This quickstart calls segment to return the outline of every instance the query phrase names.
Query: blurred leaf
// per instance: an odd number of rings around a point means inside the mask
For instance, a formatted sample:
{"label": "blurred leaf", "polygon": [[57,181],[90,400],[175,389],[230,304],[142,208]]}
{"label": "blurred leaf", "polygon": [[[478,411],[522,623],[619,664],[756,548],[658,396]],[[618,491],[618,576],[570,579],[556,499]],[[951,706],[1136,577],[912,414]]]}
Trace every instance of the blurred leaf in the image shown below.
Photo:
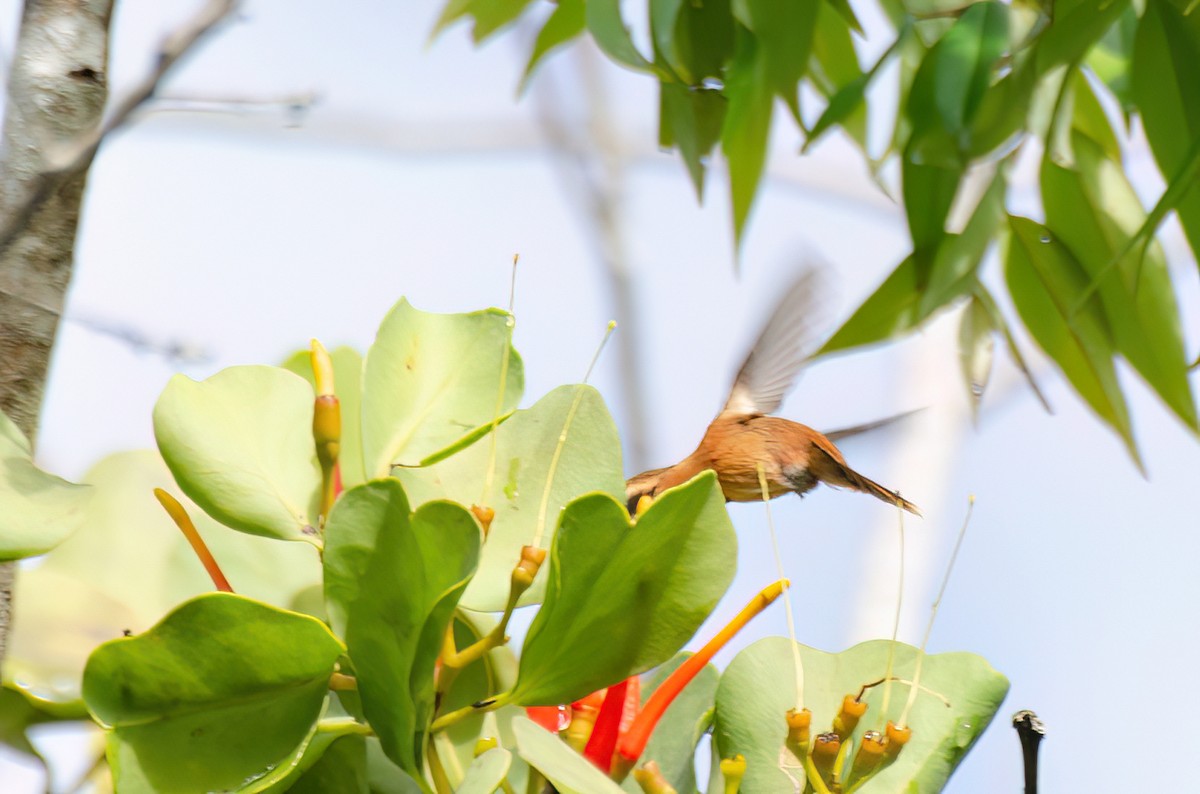
{"label": "blurred leaf", "polygon": [[518,716],[512,720],[512,727],[516,736],[518,752],[530,765],[539,770],[560,794],[623,794],[622,789],[596,767],[554,735],[523,716]]}
{"label": "blurred leaf", "polygon": [[761,53],[755,37],[747,31],[739,29],[735,56],[728,69],[725,89],[729,102],[721,134],[722,148],[728,163],[734,226],[735,248],[739,248],[751,208],[758,189],[766,160],[773,104],[767,60]]}
{"label": "blurred leaf", "polygon": [[967,305],[962,317],[958,339],[960,362],[973,416],[977,417],[980,403],[989,381],[993,365],[996,329],[993,324],[991,316],[985,305],[977,298],[973,298]]}
{"label": "blurred leaf", "polygon": [[366,716],[389,757],[414,777],[422,775],[425,736],[434,706],[434,666],[455,607],[479,561],[481,532],[473,517],[461,506],[445,502],[428,503],[412,513],[400,481],[389,478],[369,482],[346,491],[336,504],[327,523],[324,559],[326,596],[331,625],[345,639],[355,670]]}
{"label": "blurred leaf", "polygon": [[[56,717],[40,709],[18,689],[5,686],[0,689],[0,744],[38,766],[45,775],[50,776],[50,768],[45,759],[29,740],[28,730],[35,725],[57,721]],[[51,790],[50,782],[48,777],[47,791]]]}
{"label": "blurred leaf", "polygon": [[1009,143],[1025,129],[1028,112],[1037,82],[1034,56],[1026,51],[1014,55],[1012,69],[984,93],[974,117],[968,135],[969,145],[965,154],[971,158],[979,158]]}
{"label": "blurred leaf", "polygon": [[526,634],[517,681],[511,700],[518,705],[552,705],[569,702],[668,660],[687,642],[715,606],[732,579],[737,542],[714,474],[708,471],[682,486],[664,492],[632,526],[622,503],[606,493],[580,497],[565,508],[548,558],[549,580],[544,603]]}
{"label": "blurred leaf", "polygon": [[[863,792],[938,791],[992,719],[1009,688],[1008,681],[979,656],[966,653],[944,653],[924,657],[919,685],[930,692],[918,694],[908,720],[913,736],[897,759],[858,789]],[[787,638],[771,637],[754,643],[736,656],[724,673],[717,691],[714,736],[721,759],[740,753],[747,759],[747,773],[740,789],[741,794],[771,794],[793,790],[789,777],[781,768],[781,752],[787,732],[784,713],[795,704],[795,678],[792,654]],[[862,643],[836,655],[799,645],[805,673],[805,707],[812,711],[813,733],[828,730],[846,694],[857,694],[863,685],[880,681],[887,674],[889,655],[894,652],[892,704],[887,715],[878,713],[884,698],[883,684],[867,691],[868,712],[853,735],[857,747],[863,730],[881,727],[886,719],[897,720],[906,701],[919,650],[910,646],[878,640]]]}
{"label": "blurred leaf", "polygon": [[436,36],[452,23],[466,15],[475,19],[472,34],[474,42],[478,44],[498,30],[515,21],[533,0],[449,0],[443,10],[431,35]]}
{"label": "blurred leaf", "polygon": [[270,771],[305,739],[320,714],[334,665],[344,648],[322,623],[307,616],[287,612],[233,594],[211,593],[187,602],[143,635],[109,641],[93,651],[84,673],[83,697],[98,720],[111,728],[109,755],[117,787],[123,791],[179,792],[237,788]]}
{"label": "blurred leaf", "polygon": [[181,489],[209,515],[229,527],[249,533],[288,540],[317,543],[316,519],[321,478],[312,436],[313,392],[303,379],[283,369],[265,366],[230,367],[199,383],[179,374],[171,378],[153,410],[154,431],[160,451]]}
{"label": "blurred leaf", "polygon": [[997,168],[987,189],[980,198],[961,234],[947,235],[937,251],[930,273],[929,281],[922,296],[919,307],[919,316],[924,319],[940,308],[967,293],[975,282],[980,263],[1005,218],[1005,198],[1007,190],[1006,168],[1002,165]]}
{"label": "blurred leaf", "polygon": [[78,528],[84,519],[86,506],[91,494],[89,488],[69,482],[41,470],[33,464],[30,444],[22,432],[8,416],[0,411],[0,561],[17,559],[43,554],[58,545]]}
{"label": "blurred leaf", "polygon": [[456,794],[493,794],[505,779],[512,761],[512,753],[500,747],[493,747],[476,758],[467,769],[463,782],[456,790]]}
{"label": "blurred leaf", "polygon": [[654,65],[645,59],[633,42],[629,30],[622,17],[620,0],[586,0],[586,20],[588,28],[600,49],[617,63],[637,71],[649,73],[657,73]]}
{"label": "blurred leaf", "polygon": [[[493,482],[487,497],[484,493],[491,461],[492,440],[487,439],[440,463],[423,469],[398,469],[396,473],[414,505],[441,498],[465,504],[476,504],[485,498],[495,512],[478,569],[461,601],[464,608],[480,611],[501,611],[507,601],[511,571],[519,559],[522,546],[532,543],[544,514],[544,543],[549,543],[562,508],[579,495],[600,491],[622,499],[625,491],[618,432],[598,392],[588,386],[561,386],[527,409],[519,411],[497,429]],[[521,603],[538,603],[545,588],[547,565],[543,567]],[[548,497],[546,491],[561,434],[577,397],[579,401],[553,472]]]}
{"label": "blurred leaf", "polygon": [[867,88],[882,67],[893,55],[908,32],[907,25],[898,31],[896,40],[884,51],[868,72],[864,73],[860,67],[849,28],[843,19],[825,3],[821,3],[818,13],[816,33],[813,44],[814,56],[811,76],[816,86],[829,100],[817,121],[809,131],[801,151],[806,153],[828,129],[839,124],[866,154],[867,150],[867,108],[864,101]]}
{"label": "blurred leaf", "polygon": [[[486,433],[495,414],[500,386],[504,347],[510,344],[508,313],[493,309],[465,314],[436,314],[417,311],[403,298],[386,316],[367,355],[363,377],[362,424],[365,470],[369,478],[390,476],[394,464],[424,465],[445,449]],[[523,390],[523,365],[515,349],[510,349],[501,413],[514,409]]]}
{"label": "blurred leaf", "polygon": [[[1179,418],[1194,430],[1200,430],[1189,380],[1181,324],[1169,272],[1161,249],[1151,244],[1139,262],[1137,257],[1125,256],[1098,284],[1099,294],[1115,346]],[[1072,252],[1087,275],[1096,279],[1109,263],[1121,256],[1131,236],[1142,226],[1146,215],[1119,162],[1108,159],[1103,148],[1079,131],[1071,136],[1076,168],[1064,168],[1045,158],[1040,174],[1048,231]]]}
{"label": "blurred leaf", "polygon": [[1043,226],[1027,218],[1010,217],[1011,236],[1005,267],[1010,294],[1026,328],[1049,357],[1054,360],[1080,396],[1121,436],[1135,462],[1140,464],[1126,403],[1117,378],[1113,361],[1115,352],[1100,308],[1094,300],[1075,310],[1087,285],[1086,273],[1067,248]]}
{"label": "blurred leaf", "polygon": [[1139,24],[1138,10],[1129,4],[1113,24],[1091,49],[1086,57],[1085,62],[1089,68],[1112,92],[1125,115],[1127,124],[1130,112],[1137,108],[1132,86],[1132,65],[1135,37]]}
{"label": "blurred leaf", "polygon": [[[363,357],[355,350],[345,345],[330,351],[334,369],[335,390],[340,405],[342,434],[340,444],[339,465],[343,487],[348,488],[365,481],[362,450],[361,400]],[[315,381],[312,370],[309,351],[301,350],[290,356],[282,363],[282,367],[303,377],[314,387],[313,399],[315,399]]]}
{"label": "blurred leaf", "polygon": [[1145,12],[1138,27],[1133,54],[1132,93],[1141,114],[1150,146],[1161,171],[1171,182],[1169,188],[1188,187],[1174,205],[1195,258],[1200,256],[1200,190],[1194,169],[1188,174],[1187,163],[1195,158],[1195,142],[1200,139],[1200,103],[1196,99],[1197,87],[1200,83],[1200,14],[1195,12],[1185,15],[1174,5],[1166,0],[1147,0]]}
{"label": "blurred leaf", "polygon": [[519,93],[523,93],[537,68],[545,56],[555,49],[579,36],[586,28],[585,0],[558,0],[555,9],[538,34],[520,84]]}
{"label": "blurred leaf", "polygon": [[1051,406],[1036,381],[1012,333],[1007,320],[1003,315],[990,292],[980,283],[976,283],[973,292],[974,300],[988,312],[992,324],[1003,336],[1010,355],[1044,409],[1049,413],[1053,413]]}
{"label": "blurred leaf", "polygon": [[813,37],[820,0],[809,2],[781,2],[770,0],[732,0],[733,16],[753,34],[756,42],[756,57],[764,62],[762,73],[774,92],[785,102],[798,124],[802,124],[799,103],[799,82],[805,75],[813,45]]}
{"label": "blurred leaf", "polygon": [[917,283],[916,267],[911,256],[904,260],[823,346],[816,355],[820,356],[860,346],[879,342],[896,337],[914,328],[922,319],[919,313],[920,292]]}
{"label": "blurred leaf", "polygon": [[[652,761],[657,762],[665,778],[678,792],[695,792],[697,788],[695,772],[695,756],[698,745],[711,726],[714,700],[720,674],[716,667],[710,664],[705,666],[674,700],[659,720],[641,757],[641,763]],[[678,666],[692,654],[680,653],[654,671],[650,681],[642,686],[641,699],[643,707],[649,697]],[[628,793],[638,794],[641,790],[633,778],[627,778],[621,785]]]}
{"label": "blurred leaf", "polygon": [[832,9],[843,19],[850,29],[861,35],[865,35],[862,27],[849,1],[850,0],[827,0],[821,5],[826,6]]}
{"label": "blurred leaf", "polygon": [[1074,129],[1088,138],[1100,148],[1104,156],[1118,163],[1122,162],[1120,145],[1105,112],[1089,82],[1081,70],[1076,70],[1072,76],[1072,116],[1071,123]]}
{"label": "blurred leaf", "polygon": [[[656,52],[668,62],[681,79],[695,87],[707,78],[720,78],[734,50],[735,26],[729,0],[706,0],[702,4],[687,0],[655,0],[651,4],[651,20],[655,41]],[[667,27],[667,22],[675,14],[673,27]]]}
{"label": "blurred leaf", "polygon": [[24,692],[57,703],[78,702],[81,675],[88,655],[99,643],[121,636],[123,630],[145,631],[176,605],[214,587],[191,548],[151,492],[161,486],[181,500],[230,582],[239,593],[286,608],[298,591],[320,581],[320,565],[316,549],[306,544],[281,544],[275,540],[234,531],[213,521],[190,502],[171,482],[170,472],[155,451],[122,452],[104,459],[83,476],[93,491],[81,529],[48,555],[37,567],[22,571],[17,581],[16,612],[5,671],[6,680],[19,681]]}
{"label": "blurred leaf", "polygon": [[1053,7],[1053,22],[1041,35],[1037,43],[1037,69],[1039,76],[1044,76],[1057,66],[1080,61],[1130,5],[1130,0],[1055,0]]}
{"label": "blurred leaf", "polygon": [[726,101],[719,91],[700,88],[692,88],[675,83],[660,83],[660,144],[664,146],[677,146],[687,168],[698,198],[702,202],[706,162],[719,140],[727,105]]}
{"label": "blurred leaf", "polygon": [[366,740],[361,735],[344,735],[320,732],[314,738],[313,743],[322,742],[328,745],[308,767],[301,770],[299,776],[290,787],[283,789],[293,794],[368,794],[369,788],[366,765]]}
{"label": "blurred leaf", "polygon": [[960,168],[926,165],[913,161],[913,152],[906,152],[902,165],[902,187],[905,211],[913,244],[913,261],[917,287],[923,290],[927,286],[937,253],[946,236],[945,223],[964,173]]}

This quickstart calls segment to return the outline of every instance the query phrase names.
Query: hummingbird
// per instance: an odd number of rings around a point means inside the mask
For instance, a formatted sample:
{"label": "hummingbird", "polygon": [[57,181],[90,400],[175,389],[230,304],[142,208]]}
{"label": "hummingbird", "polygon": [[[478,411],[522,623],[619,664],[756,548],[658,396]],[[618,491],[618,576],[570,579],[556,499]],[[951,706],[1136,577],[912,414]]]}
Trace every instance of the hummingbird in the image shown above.
{"label": "hummingbird", "polygon": [[[829,436],[797,422],[772,415],[794,384],[807,356],[806,344],[817,305],[818,280],[814,268],[804,270],[778,304],[739,371],[723,409],[709,425],[696,450],[675,465],[643,472],[626,481],[627,507],[633,515],[642,499],[683,483],[706,470],[715,470],[726,501],[757,501],[763,494],[758,471],[761,466],[770,499],[792,492],[802,496],[820,483],[866,493],[920,516],[919,508],[898,494],[852,469]],[[892,421],[886,420],[829,434],[836,437],[844,437]]]}

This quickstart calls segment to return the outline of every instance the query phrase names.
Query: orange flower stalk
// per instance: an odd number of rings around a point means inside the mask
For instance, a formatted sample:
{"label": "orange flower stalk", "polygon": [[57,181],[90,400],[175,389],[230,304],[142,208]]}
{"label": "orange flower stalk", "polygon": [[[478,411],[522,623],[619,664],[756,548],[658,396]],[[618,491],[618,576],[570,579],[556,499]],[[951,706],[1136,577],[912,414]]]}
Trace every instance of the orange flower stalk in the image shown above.
{"label": "orange flower stalk", "polygon": [[586,758],[603,771],[608,772],[611,767],[614,749],[618,740],[620,728],[627,700],[626,695],[629,683],[629,678],[608,688],[594,726],[583,753]]}
{"label": "orange flower stalk", "polygon": [[218,591],[233,593],[233,590],[183,506],[170,494],[156,487],[153,493],[182,532],[209,575]]}
{"label": "orange flower stalk", "polygon": [[655,726],[666,710],[683,689],[708,663],[716,653],[730,641],[746,624],[780,596],[788,584],[788,580],[781,580],[765,588],[712,639],[700,650],[683,662],[652,694],[630,728],[620,739],[617,745],[617,755],[613,763],[613,777],[618,780],[623,779],[641,756]]}

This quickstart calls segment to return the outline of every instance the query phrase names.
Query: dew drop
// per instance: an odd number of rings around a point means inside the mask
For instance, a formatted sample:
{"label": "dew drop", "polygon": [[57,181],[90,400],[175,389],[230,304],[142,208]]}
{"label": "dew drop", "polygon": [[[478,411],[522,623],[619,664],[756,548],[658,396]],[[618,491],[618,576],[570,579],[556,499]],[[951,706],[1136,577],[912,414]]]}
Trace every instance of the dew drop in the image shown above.
{"label": "dew drop", "polygon": [[724,89],[724,84],[722,80],[712,77],[702,79],[701,86],[706,89],[719,91]]}
{"label": "dew drop", "polygon": [[1039,239],[1040,242],[1044,244],[1048,244],[1052,242],[1052,237],[1048,234],[1042,234]]}

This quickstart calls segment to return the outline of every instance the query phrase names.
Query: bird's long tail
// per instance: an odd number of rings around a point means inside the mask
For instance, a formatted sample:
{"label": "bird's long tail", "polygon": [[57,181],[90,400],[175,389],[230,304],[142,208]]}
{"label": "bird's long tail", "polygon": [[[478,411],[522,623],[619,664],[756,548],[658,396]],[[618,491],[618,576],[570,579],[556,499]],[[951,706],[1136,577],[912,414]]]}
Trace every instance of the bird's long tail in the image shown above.
{"label": "bird's long tail", "polygon": [[893,491],[860,474],[819,446],[813,445],[813,457],[810,462],[820,480],[832,486],[849,488],[872,495],[881,500],[898,506],[917,516],[923,515],[919,508]]}

